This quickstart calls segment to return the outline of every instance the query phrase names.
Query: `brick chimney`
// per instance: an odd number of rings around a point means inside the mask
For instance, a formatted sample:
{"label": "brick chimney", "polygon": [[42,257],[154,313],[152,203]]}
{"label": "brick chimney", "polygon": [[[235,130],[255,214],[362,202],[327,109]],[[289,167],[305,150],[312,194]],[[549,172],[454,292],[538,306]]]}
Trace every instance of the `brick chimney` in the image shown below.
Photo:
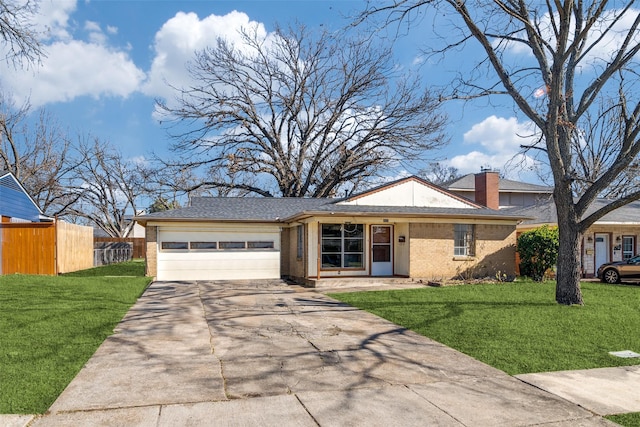
{"label": "brick chimney", "polygon": [[499,209],[499,173],[491,170],[482,170],[481,172],[475,175],[475,202],[495,210]]}

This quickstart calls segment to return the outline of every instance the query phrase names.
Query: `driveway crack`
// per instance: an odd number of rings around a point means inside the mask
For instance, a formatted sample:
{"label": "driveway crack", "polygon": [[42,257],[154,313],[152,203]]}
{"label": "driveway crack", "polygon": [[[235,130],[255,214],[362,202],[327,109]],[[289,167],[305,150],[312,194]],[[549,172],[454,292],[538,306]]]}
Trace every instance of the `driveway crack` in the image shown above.
{"label": "driveway crack", "polygon": [[206,307],[204,303],[203,296],[203,292],[199,281],[196,281],[196,285],[198,292],[198,296],[202,310],[202,315],[207,327],[209,334],[209,342],[211,355],[217,360],[219,368],[219,373],[222,380],[223,391],[226,398],[231,400],[230,393],[228,392],[227,381],[224,372],[224,363],[222,359],[218,356],[215,350],[214,341],[214,336],[208,321],[207,316]]}

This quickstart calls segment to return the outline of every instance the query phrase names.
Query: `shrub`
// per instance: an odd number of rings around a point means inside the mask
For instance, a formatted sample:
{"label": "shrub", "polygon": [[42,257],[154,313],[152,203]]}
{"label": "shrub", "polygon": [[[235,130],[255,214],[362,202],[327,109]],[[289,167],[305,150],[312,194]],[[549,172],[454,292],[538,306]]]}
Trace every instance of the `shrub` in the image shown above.
{"label": "shrub", "polygon": [[550,227],[546,225],[523,233],[518,237],[517,244],[517,249],[519,253],[521,262],[520,267],[521,274],[531,277],[534,281],[542,281],[546,271],[556,265],[558,254],[559,240],[557,227]]}

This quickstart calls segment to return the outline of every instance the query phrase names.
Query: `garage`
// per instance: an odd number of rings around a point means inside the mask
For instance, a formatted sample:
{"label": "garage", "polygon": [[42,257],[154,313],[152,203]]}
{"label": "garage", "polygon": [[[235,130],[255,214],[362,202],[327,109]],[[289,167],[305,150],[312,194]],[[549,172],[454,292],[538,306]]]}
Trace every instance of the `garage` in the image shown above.
{"label": "garage", "polygon": [[222,225],[214,227],[201,226],[196,229],[191,227],[178,225],[158,227],[157,244],[157,280],[171,281],[180,280],[228,280],[251,279],[280,279],[280,228],[271,224],[253,225],[246,224],[242,226],[226,227]]}

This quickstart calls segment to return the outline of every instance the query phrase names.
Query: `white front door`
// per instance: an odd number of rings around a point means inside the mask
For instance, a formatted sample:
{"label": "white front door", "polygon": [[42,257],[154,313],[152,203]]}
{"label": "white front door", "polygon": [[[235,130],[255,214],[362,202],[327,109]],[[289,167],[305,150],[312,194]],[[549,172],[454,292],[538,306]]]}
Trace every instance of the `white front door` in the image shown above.
{"label": "white front door", "polygon": [[595,263],[594,268],[596,271],[592,272],[595,274],[599,266],[610,261],[609,254],[610,254],[609,245],[609,234],[605,233],[595,233]]}
{"label": "white front door", "polygon": [[393,275],[393,229],[391,225],[372,225],[371,230],[371,276],[389,276]]}

